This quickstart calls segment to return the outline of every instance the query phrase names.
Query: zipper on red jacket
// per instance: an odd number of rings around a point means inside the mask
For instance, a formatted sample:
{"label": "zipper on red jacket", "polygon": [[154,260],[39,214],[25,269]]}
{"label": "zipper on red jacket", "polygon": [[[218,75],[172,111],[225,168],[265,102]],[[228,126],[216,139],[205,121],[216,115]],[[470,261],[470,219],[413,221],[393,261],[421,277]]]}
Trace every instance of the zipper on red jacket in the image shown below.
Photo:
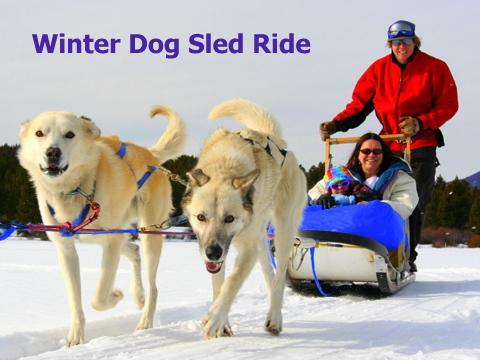
{"label": "zipper on red jacket", "polygon": [[[401,67],[401,72],[399,80],[398,97],[397,95],[396,105],[396,109],[397,123],[398,123],[400,116],[400,111],[399,107],[400,101],[400,97],[402,90],[403,74],[405,69]],[[405,151],[406,146],[404,144],[400,143],[401,147],[400,151]]]}
{"label": "zipper on red jacket", "polygon": [[398,93],[396,101],[396,115],[398,119],[400,116],[399,105],[400,97],[402,90],[403,73],[403,69],[401,69],[401,74],[399,80],[399,84]]}

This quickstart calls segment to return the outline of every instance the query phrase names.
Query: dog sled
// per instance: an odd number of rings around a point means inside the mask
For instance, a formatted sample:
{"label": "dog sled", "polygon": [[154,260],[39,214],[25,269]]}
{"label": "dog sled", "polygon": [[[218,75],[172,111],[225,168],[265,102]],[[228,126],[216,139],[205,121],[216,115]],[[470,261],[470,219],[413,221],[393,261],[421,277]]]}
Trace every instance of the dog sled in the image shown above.
{"label": "dog sled", "polygon": [[304,218],[296,236],[287,271],[287,283],[299,291],[317,289],[325,296],[326,288],[334,289],[351,285],[368,284],[377,287],[382,293],[393,294],[415,280],[415,274],[410,272],[407,255],[408,251],[408,237],[405,231],[405,221],[387,204],[377,200],[358,206],[341,206],[324,211],[322,205],[309,206],[305,209]]}
{"label": "dog sled", "polygon": [[[326,210],[320,204],[306,207],[303,221],[298,230],[292,250],[287,271],[287,285],[303,293],[327,295],[356,292],[352,289],[368,288],[367,292],[378,292],[382,295],[394,294],[415,280],[415,273],[411,272],[408,261],[409,247],[406,223],[391,206],[378,200],[374,200],[365,204],[346,206],[342,205]],[[327,153],[326,170],[330,162],[330,144],[355,143],[359,138],[344,138],[342,139],[327,139]],[[270,229],[272,259],[274,263],[274,230]],[[382,136],[385,140],[403,139],[403,135],[395,135],[394,139],[390,136]],[[409,146],[407,146],[407,161],[409,157]]]}

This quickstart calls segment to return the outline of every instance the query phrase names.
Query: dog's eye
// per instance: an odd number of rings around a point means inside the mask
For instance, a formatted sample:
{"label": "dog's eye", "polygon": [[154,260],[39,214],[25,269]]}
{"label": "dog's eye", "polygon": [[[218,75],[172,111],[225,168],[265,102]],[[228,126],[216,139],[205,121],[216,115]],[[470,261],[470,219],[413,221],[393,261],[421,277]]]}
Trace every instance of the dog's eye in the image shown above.
{"label": "dog's eye", "polygon": [[75,134],[72,132],[70,131],[66,133],[65,137],[69,139],[71,139],[75,137]]}
{"label": "dog's eye", "polygon": [[234,221],[234,217],[231,215],[229,215],[224,219],[225,223],[232,223]]}
{"label": "dog's eye", "polygon": [[206,221],[206,217],[202,214],[199,214],[197,217],[198,220],[202,222]]}
{"label": "dog's eye", "polygon": [[38,131],[34,134],[38,137],[43,137],[44,135],[44,133],[43,132],[39,130],[40,131]]}

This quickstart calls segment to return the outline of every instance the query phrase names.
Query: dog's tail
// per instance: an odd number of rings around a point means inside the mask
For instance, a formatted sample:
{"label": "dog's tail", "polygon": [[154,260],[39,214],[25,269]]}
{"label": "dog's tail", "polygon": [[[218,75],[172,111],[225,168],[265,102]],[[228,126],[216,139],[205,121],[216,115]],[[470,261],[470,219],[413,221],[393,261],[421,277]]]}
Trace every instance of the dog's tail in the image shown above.
{"label": "dog's tail", "polygon": [[217,106],[210,112],[209,117],[210,120],[228,116],[232,117],[239,122],[242,123],[252,130],[270,133],[282,139],[282,128],[274,116],[270,112],[258,105],[243,99],[232,99]]}
{"label": "dog's tail", "polygon": [[170,123],[165,132],[156,144],[150,148],[150,150],[158,160],[159,165],[171,159],[174,159],[181,155],[186,144],[187,138],[187,133],[186,126],[179,115],[170,107],[164,105],[162,106],[156,106],[151,110],[150,115],[152,118],[156,115],[163,115],[168,119]]}

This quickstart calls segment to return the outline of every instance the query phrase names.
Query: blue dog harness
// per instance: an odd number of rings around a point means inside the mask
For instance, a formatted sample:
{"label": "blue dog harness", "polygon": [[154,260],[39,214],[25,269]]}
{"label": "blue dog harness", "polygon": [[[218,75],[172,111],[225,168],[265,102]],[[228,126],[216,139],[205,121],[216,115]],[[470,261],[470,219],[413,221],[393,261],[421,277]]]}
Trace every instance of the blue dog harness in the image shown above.
{"label": "blue dog harness", "polygon": [[[95,190],[95,185],[94,190],[91,196],[86,195],[81,189],[81,185],[79,188],[64,195],[75,195],[79,194],[87,198],[86,204],[82,210],[77,218],[72,222],[73,226],[77,226],[84,222],[91,207],[91,201],[93,201]],[[137,181],[138,188],[140,189],[152,174],[152,173],[158,169],[156,166],[148,166],[149,170],[143,175],[141,179]],[[126,153],[126,148],[129,144],[123,143],[117,153],[123,160]],[[50,214],[54,217],[55,213],[55,209],[47,202],[47,204]],[[129,163],[125,162],[130,169],[135,178],[135,174]]]}
{"label": "blue dog harness", "polygon": [[[92,193],[89,197],[86,193],[81,190],[81,184],[77,189],[63,195],[80,195],[84,196],[87,200],[85,205],[79,215],[72,223],[73,227],[76,227],[85,221],[86,218],[89,211],[92,207],[93,198],[95,193],[95,183],[94,188]],[[55,210],[47,201],[47,206],[52,217],[55,217]],[[66,231],[62,231],[62,236],[71,236],[74,234],[70,234]]]}
{"label": "blue dog harness", "polygon": [[[138,188],[141,188],[148,179],[152,174],[152,173],[158,169],[156,166],[149,166],[150,170],[145,173],[140,180],[137,181]],[[124,143],[123,142],[120,148],[117,152],[118,155],[123,159],[125,155],[128,144]],[[127,164],[135,178],[135,176],[134,172],[130,165],[127,162]]]}

